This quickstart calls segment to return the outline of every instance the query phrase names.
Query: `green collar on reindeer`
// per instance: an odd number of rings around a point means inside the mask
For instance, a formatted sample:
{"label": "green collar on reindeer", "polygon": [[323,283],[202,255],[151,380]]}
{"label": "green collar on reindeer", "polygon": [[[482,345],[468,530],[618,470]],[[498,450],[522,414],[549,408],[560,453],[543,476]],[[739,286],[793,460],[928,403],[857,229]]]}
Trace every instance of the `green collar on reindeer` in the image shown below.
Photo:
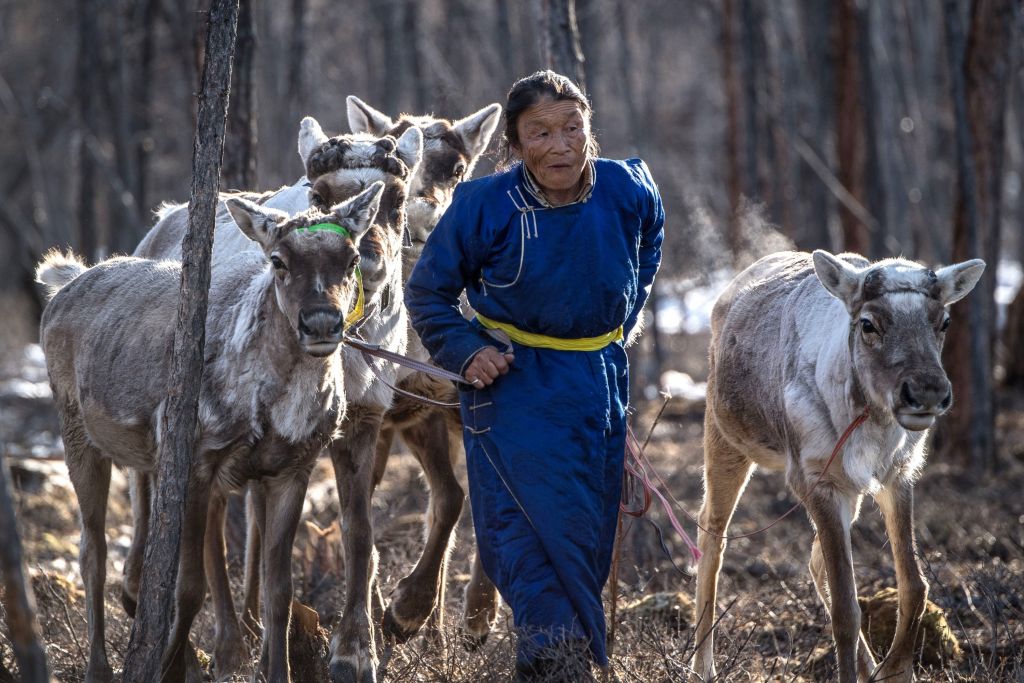
{"label": "green collar on reindeer", "polygon": [[296,231],[327,231],[334,232],[354,241],[354,238],[351,232],[347,229],[339,225],[332,223],[319,223],[302,228],[297,228]]}

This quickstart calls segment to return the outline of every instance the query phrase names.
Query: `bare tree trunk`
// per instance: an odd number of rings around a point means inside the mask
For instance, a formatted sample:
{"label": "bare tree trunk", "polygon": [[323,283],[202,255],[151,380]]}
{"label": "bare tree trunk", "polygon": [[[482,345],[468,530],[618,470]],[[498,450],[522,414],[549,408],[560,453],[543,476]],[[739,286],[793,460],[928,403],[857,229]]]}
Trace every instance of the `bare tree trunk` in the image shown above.
{"label": "bare tree trunk", "polygon": [[194,150],[189,223],[183,243],[182,275],[177,324],[172,354],[172,366],[167,389],[168,397],[160,431],[164,436],[158,447],[157,489],[151,517],[153,523],[145,553],[138,609],[125,659],[124,681],[160,681],[160,666],[174,604],[182,525],[193,457],[202,370],[212,242],[233,55],[240,0],[213,0],[209,13],[207,39]]}
{"label": "bare tree trunk", "polygon": [[514,80],[524,75],[518,71],[517,57],[519,50],[515,49],[515,37],[513,33],[513,26],[510,15],[512,0],[497,0],[496,11],[496,34],[501,62],[504,71],[503,86],[508,88]]}
{"label": "bare tree trunk", "polygon": [[758,202],[761,198],[761,186],[759,168],[759,123],[760,117],[759,72],[765,65],[758,55],[757,43],[762,29],[760,25],[760,7],[756,7],[754,0],[740,0],[740,38],[742,105],[744,122],[743,127],[743,192],[749,197]]}
{"label": "bare tree trunk", "polygon": [[[871,39],[870,7],[862,2],[856,2],[854,18],[857,34],[856,39],[857,69],[859,78],[862,120],[861,127],[863,154],[863,202],[876,224],[868,227],[869,257],[876,259],[888,255],[888,245],[885,221],[885,195],[883,171],[880,156],[878,128],[881,122],[881,115],[873,65]],[[891,251],[899,251],[897,245]]]}
{"label": "bare tree trunk", "polygon": [[739,80],[736,72],[735,55],[735,25],[736,21],[734,0],[723,0],[721,19],[721,58],[726,110],[726,135],[725,144],[727,173],[728,217],[726,241],[735,264],[741,251],[740,218],[740,207],[743,189],[740,133],[740,102],[741,96]]}
{"label": "bare tree trunk", "polygon": [[[845,189],[863,206],[865,195],[866,151],[864,141],[864,125],[865,115],[862,97],[861,80],[858,58],[858,19],[855,0],[840,0],[837,5],[836,24],[834,28],[834,42],[836,54],[836,143],[838,162],[837,178]],[[841,204],[839,210],[842,228],[844,250],[868,255],[870,247],[868,228],[849,208]]]}
{"label": "bare tree trunk", "polygon": [[255,64],[256,31],[252,0],[240,0],[239,7],[238,28],[232,73],[231,98],[228,114],[222,176],[224,188],[253,189],[257,187],[257,162],[258,120],[255,104],[256,100],[255,81],[253,76]]}
{"label": "bare tree trunk", "polygon": [[542,62],[546,67],[570,78],[586,92],[584,65],[584,58],[576,19],[575,0],[539,0],[538,5]]}
{"label": "bare tree trunk", "polygon": [[[403,31],[409,71],[414,98],[413,111],[421,112],[430,111],[428,73],[423,67],[425,60],[422,43],[424,38],[422,25],[425,19],[420,0],[407,0],[404,6]],[[392,116],[398,112],[391,112]]]}
{"label": "bare tree trunk", "polygon": [[972,4],[970,32],[964,49],[964,33],[956,0],[945,0],[945,14],[955,120],[958,186],[953,245],[953,261],[982,257],[988,265],[982,280],[963,305],[969,315],[969,324],[953,324],[947,337],[944,355],[957,396],[954,408],[943,424],[939,446],[940,456],[958,462],[976,474],[995,468],[994,431],[995,406],[992,367],[995,321],[995,274],[999,253],[1001,187],[1006,108],[1018,37],[1021,0],[977,0]]}
{"label": "bare tree trunk", "polygon": [[[143,41],[137,73],[137,98],[134,123],[136,165],[137,169],[135,193],[138,205],[143,210],[148,209],[147,190],[149,156],[152,145],[150,133],[151,117],[150,84],[152,78],[156,36],[156,22],[159,15],[159,0],[145,0],[142,4],[140,23],[143,31]],[[140,235],[136,234],[131,236],[133,243]],[[134,226],[139,231],[145,226]]]}
{"label": "bare tree trunk", "polygon": [[8,470],[6,461],[0,458],[0,536],[5,540],[0,545],[0,574],[3,602],[10,638],[22,683],[47,683],[51,680],[43,648],[40,628],[35,615],[34,595],[26,584],[26,573],[13,501],[8,484]]}
{"label": "bare tree trunk", "polygon": [[305,83],[303,78],[306,55],[306,42],[308,38],[305,29],[307,10],[307,0],[291,0],[291,32],[289,43],[286,95],[288,100],[291,124],[296,125],[294,120],[305,104]]}
{"label": "bare tree trunk", "polygon": [[1022,287],[1008,308],[1006,326],[1004,334],[1004,346],[1006,350],[1004,385],[1018,390],[1024,390],[1024,287]]}
{"label": "bare tree trunk", "polygon": [[99,59],[96,48],[97,43],[98,23],[96,19],[98,11],[95,0],[78,0],[78,37],[79,41],[76,80],[76,94],[79,116],[78,154],[79,174],[76,242],[78,250],[89,260],[97,259],[99,248],[97,241],[96,184],[97,169],[89,148],[89,141],[97,132],[98,120],[96,99],[98,95],[95,80],[99,70]]}

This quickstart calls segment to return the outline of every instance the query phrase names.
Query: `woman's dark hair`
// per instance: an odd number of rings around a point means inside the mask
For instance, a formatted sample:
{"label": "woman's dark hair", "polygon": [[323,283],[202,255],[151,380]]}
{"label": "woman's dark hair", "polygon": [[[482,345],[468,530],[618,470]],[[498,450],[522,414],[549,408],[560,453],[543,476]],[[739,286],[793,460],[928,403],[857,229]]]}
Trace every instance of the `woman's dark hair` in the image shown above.
{"label": "woman's dark hair", "polygon": [[[571,79],[550,70],[540,70],[515,82],[508,93],[504,112],[505,126],[499,150],[498,169],[503,170],[511,166],[515,160],[511,147],[519,143],[517,124],[519,116],[526,110],[543,100],[562,101],[572,101],[578,104],[585,116],[589,119],[593,111],[585,94]],[[588,156],[595,156],[600,150],[591,128],[587,142]]]}

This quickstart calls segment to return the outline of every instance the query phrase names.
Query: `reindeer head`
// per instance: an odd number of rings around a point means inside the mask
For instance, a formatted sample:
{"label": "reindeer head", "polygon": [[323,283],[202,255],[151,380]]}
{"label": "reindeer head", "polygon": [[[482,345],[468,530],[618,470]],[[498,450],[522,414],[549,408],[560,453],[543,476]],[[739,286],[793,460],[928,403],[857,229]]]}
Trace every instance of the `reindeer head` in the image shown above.
{"label": "reindeer head", "polygon": [[410,129],[397,138],[389,136],[377,137],[367,134],[342,135],[328,138],[314,118],[306,117],[301,124],[298,140],[299,153],[303,160],[310,183],[310,202],[313,207],[323,210],[359,193],[374,182],[384,182],[384,188],[377,217],[360,248],[364,285],[371,294],[390,278],[393,263],[400,267],[399,252],[407,222],[406,211],[409,180],[418,167],[422,158],[422,135],[418,129]]}
{"label": "reindeer head", "polygon": [[312,211],[291,217],[280,211],[263,207],[241,198],[230,198],[225,201],[230,214],[245,235],[261,245],[273,272],[273,285],[278,308],[295,332],[299,344],[307,354],[319,357],[329,356],[335,351],[343,336],[346,316],[352,308],[358,285],[355,269],[360,260],[359,243],[376,216],[384,187],[383,183],[375,182],[370,187],[345,202],[333,206],[327,214]]}
{"label": "reindeer head", "polygon": [[502,109],[500,104],[492,104],[462,119],[453,122],[428,116],[403,115],[396,121],[353,96],[348,96],[347,103],[349,126],[353,132],[366,132],[378,135],[400,135],[413,128],[421,129],[424,140],[423,162],[412,178],[408,206],[409,228],[413,249],[417,255],[432,230],[451,202],[455,186],[461,181],[470,177],[476,162],[487,147],[491,137],[499,122]]}
{"label": "reindeer head", "polygon": [[813,265],[818,278],[827,291],[844,303],[850,315],[849,342],[855,377],[871,404],[886,410],[906,429],[917,431],[929,428],[937,418],[948,410],[952,402],[951,385],[941,365],[941,351],[946,330],[950,324],[948,307],[968,294],[982,275],[986,263],[975,259],[933,271],[906,259],[889,259],[870,264],[859,257],[842,254],[839,258],[819,249],[813,253]]}

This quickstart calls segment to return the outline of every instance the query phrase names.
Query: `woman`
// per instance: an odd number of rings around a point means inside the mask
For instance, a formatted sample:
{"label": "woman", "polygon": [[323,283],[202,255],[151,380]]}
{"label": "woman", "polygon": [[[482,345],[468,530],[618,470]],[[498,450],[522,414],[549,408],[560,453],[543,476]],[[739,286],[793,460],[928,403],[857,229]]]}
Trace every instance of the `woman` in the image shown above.
{"label": "woman", "polygon": [[[590,676],[586,650],[599,665],[606,666],[605,625],[601,593],[610,568],[622,478],[628,381],[624,340],[635,327],[660,262],[664,216],[660,196],[645,164],[640,160],[618,161],[596,158],[597,147],[590,130],[590,105],[575,83],[549,70],[516,81],[508,95],[504,136],[505,171],[458,186],[451,206],[434,230],[407,284],[406,299],[414,327],[437,364],[463,375],[474,387],[461,395],[473,519],[482,565],[512,610],[520,638],[516,670],[521,680],[549,676],[557,668],[568,681]],[[464,289],[477,317],[469,322],[460,315],[459,298]]]}

